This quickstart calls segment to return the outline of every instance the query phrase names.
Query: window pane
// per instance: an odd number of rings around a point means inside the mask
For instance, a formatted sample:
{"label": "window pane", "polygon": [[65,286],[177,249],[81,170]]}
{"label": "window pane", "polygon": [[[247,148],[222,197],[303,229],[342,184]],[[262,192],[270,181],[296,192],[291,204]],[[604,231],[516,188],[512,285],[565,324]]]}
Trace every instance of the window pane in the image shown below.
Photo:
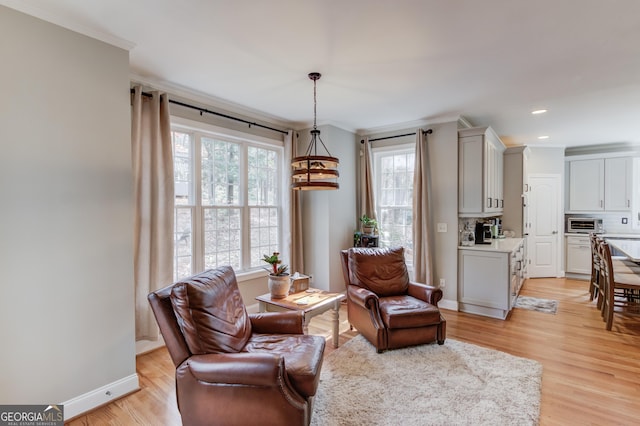
{"label": "window pane", "polygon": [[269,208],[259,207],[250,207],[251,259],[251,267],[263,266],[264,262],[262,262],[263,255],[272,253],[276,251],[280,251],[279,244],[279,229],[278,208],[274,207]]}
{"label": "window pane", "polygon": [[192,261],[193,249],[192,226],[192,208],[188,207],[176,207],[174,219],[174,281],[192,274]]}
{"label": "window pane", "polygon": [[240,223],[233,218],[240,215],[240,208],[227,208],[217,207],[215,208],[205,208],[203,212],[204,222],[204,265],[205,269],[228,265],[237,270],[241,270],[241,245],[240,241],[241,229],[232,227],[231,223]]}
{"label": "window pane", "polygon": [[413,185],[414,153],[412,149],[404,149],[396,151],[379,152],[375,154],[377,159],[374,173],[377,184],[376,188],[378,205],[378,217],[380,238],[378,243],[384,247],[403,246],[405,250],[405,258],[410,269],[412,262],[412,201]]}
{"label": "window pane", "polygon": [[250,146],[248,149],[248,189],[249,205],[269,205],[274,206],[277,202],[277,177],[278,173],[277,163],[278,157],[276,151]]}
{"label": "window pane", "polygon": [[174,167],[174,181],[175,205],[193,205],[193,172],[192,167],[193,161],[192,136],[187,133],[173,131],[172,136]]}
{"label": "window pane", "polygon": [[201,141],[201,145],[202,189],[202,205],[239,205],[240,201],[240,145],[231,142],[221,141],[203,137]]}

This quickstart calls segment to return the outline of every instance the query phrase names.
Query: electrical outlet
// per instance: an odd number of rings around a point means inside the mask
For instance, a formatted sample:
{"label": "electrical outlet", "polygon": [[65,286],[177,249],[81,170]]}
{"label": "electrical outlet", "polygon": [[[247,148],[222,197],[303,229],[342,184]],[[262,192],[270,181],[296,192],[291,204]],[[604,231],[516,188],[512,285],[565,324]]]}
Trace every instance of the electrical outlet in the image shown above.
{"label": "electrical outlet", "polygon": [[622,220],[622,224],[626,224],[628,223],[628,219],[625,217],[623,217]]}
{"label": "electrical outlet", "polygon": [[445,288],[446,284],[446,282],[444,278],[440,278],[440,288]]}
{"label": "electrical outlet", "polygon": [[437,226],[437,232],[447,232],[447,223],[438,223]]}

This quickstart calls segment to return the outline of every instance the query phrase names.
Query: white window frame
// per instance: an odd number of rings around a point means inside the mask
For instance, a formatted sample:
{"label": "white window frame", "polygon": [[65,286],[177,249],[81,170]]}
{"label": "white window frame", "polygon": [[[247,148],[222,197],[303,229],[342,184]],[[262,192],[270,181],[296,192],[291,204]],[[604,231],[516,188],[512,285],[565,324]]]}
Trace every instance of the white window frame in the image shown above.
{"label": "white window frame", "polygon": [[[288,233],[288,221],[284,218],[289,216],[284,210],[284,193],[288,187],[285,178],[284,141],[272,139],[187,119],[181,117],[171,116],[171,129],[180,132],[196,134],[222,141],[237,143],[241,145],[241,166],[242,172],[240,176],[240,201],[238,207],[241,211],[242,220],[241,262],[242,266],[240,270],[235,270],[239,282],[267,275],[266,271],[260,266],[250,267],[250,207],[248,203],[247,164],[248,160],[247,153],[249,146],[272,149],[277,152],[279,162],[277,199],[278,217],[278,234],[279,248],[282,258],[289,258],[285,237]],[[201,151],[199,142],[192,141],[193,154],[191,158],[192,182],[192,187],[188,189],[196,204],[185,206],[175,206],[175,208],[190,208],[192,213],[192,240],[191,244],[192,256],[192,274],[204,270],[204,227],[203,214],[206,207],[201,205],[202,194],[201,181]]]}
{"label": "white window frame", "polygon": [[[376,202],[376,213],[379,225],[382,229],[381,232],[384,232],[384,226],[381,222],[382,215],[381,214],[381,199],[382,201],[381,192],[381,158],[388,155],[407,154],[415,154],[415,143],[402,143],[404,144],[399,144],[374,147],[371,148],[372,155],[374,183],[374,191]],[[410,256],[406,256],[410,253],[405,253],[406,261],[408,270],[412,273],[413,267],[413,260]],[[384,242],[382,238],[379,238],[379,244],[384,247]],[[412,210],[412,193],[411,195],[411,202],[408,209]]]}

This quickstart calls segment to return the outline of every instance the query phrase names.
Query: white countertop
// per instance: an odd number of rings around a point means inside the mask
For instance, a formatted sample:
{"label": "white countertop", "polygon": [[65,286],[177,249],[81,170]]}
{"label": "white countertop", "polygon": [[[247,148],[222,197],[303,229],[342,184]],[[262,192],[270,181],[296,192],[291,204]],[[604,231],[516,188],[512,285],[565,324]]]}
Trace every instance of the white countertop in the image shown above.
{"label": "white countertop", "polygon": [[640,241],[636,240],[615,239],[609,237],[604,239],[612,246],[616,248],[621,252],[626,255],[629,259],[635,262],[640,262]]}
{"label": "white countertop", "polygon": [[[599,237],[606,238],[629,239],[640,239],[640,234],[624,234],[608,233],[604,233],[602,234],[598,234]],[[563,235],[567,236],[580,237],[584,237],[588,238],[590,234],[586,233],[566,233]]]}
{"label": "white countertop", "polygon": [[640,239],[640,234],[623,234],[607,233],[603,233],[605,234],[600,234],[601,237],[606,238],[610,238],[629,239]]}
{"label": "white countertop", "polygon": [[459,251],[460,250],[491,251],[496,252],[505,252],[509,253],[518,247],[523,240],[523,238],[505,238],[501,239],[492,239],[491,244],[477,244],[473,246],[458,246]]}

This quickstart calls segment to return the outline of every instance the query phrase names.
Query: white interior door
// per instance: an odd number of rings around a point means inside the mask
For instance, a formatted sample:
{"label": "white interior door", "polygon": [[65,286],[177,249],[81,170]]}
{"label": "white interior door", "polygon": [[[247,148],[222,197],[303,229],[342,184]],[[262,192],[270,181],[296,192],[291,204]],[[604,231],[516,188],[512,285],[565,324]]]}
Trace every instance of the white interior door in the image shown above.
{"label": "white interior door", "polygon": [[529,175],[530,192],[529,197],[529,249],[528,254],[530,261],[528,272],[529,277],[558,277],[560,261],[560,212],[559,208],[562,204],[560,198],[561,179],[559,175]]}

